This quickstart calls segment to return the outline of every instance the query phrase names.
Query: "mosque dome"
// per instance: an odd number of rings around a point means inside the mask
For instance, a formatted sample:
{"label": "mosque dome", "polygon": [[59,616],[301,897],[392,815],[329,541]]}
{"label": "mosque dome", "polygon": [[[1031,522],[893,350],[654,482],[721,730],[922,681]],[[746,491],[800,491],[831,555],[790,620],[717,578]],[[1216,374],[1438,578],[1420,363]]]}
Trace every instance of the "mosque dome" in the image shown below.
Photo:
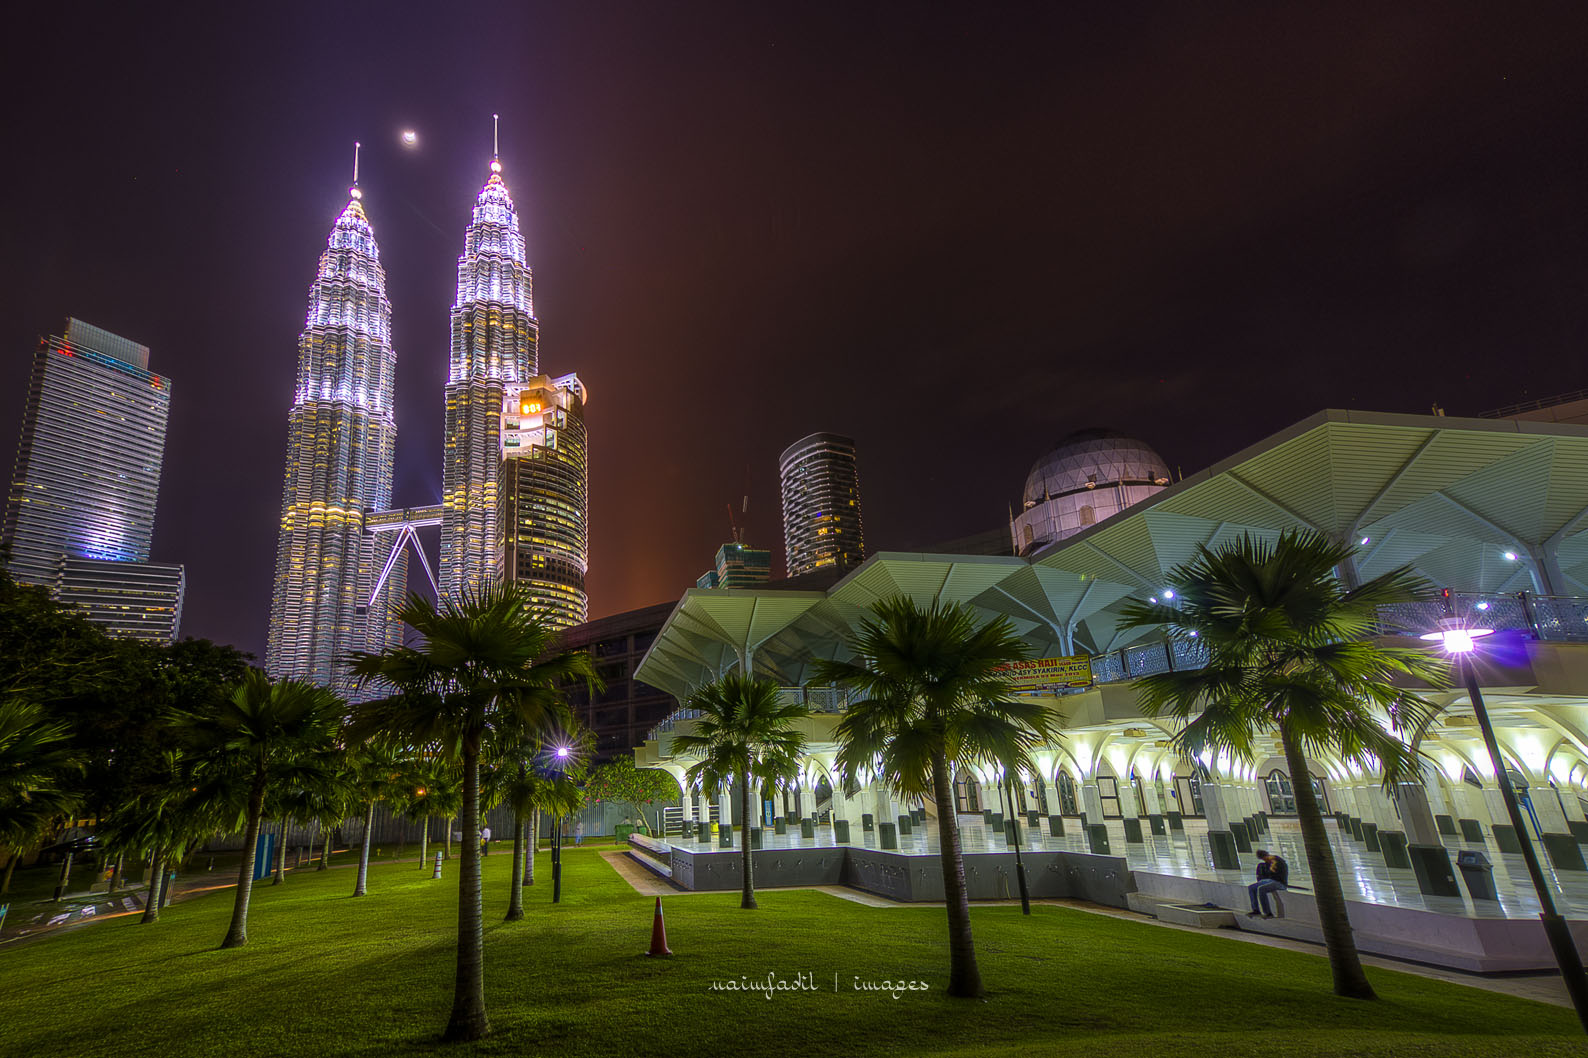
{"label": "mosque dome", "polygon": [[1013,527],[1016,553],[1027,554],[1108,518],[1170,484],[1170,471],[1161,457],[1146,443],[1106,429],[1092,428],[1072,432],[1033,464],[1025,484],[1021,508]]}
{"label": "mosque dome", "polygon": [[1077,431],[1065,437],[1050,451],[1035,462],[1027,478],[1022,503],[1027,506],[1080,490],[1122,484],[1167,486],[1170,478],[1169,469],[1159,455],[1145,443],[1110,430],[1093,428]]}

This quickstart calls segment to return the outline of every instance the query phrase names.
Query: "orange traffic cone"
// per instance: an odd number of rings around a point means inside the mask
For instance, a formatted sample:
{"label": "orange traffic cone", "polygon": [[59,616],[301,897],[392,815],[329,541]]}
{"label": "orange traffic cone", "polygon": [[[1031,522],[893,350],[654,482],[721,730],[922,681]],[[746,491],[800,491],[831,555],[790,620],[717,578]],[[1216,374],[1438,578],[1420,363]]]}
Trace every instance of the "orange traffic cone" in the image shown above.
{"label": "orange traffic cone", "polygon": [[668,947],[667,943],[665,925],[660,897],[657,897],[654,911],[652,936],[650,950],[644,954],[653,957],[671,956],[673,954]]}

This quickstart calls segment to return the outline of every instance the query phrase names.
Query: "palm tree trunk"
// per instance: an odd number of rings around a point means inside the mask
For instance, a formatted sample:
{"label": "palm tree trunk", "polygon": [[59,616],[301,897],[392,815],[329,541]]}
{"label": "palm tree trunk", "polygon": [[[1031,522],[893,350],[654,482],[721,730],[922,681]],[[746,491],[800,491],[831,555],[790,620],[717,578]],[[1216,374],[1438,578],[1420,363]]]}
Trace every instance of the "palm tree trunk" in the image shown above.
{"label": "palm tree trunk", "polygon": [[1335,994],[1348,998],[1376,999],[1376,994],[1367,980],[1354,941],[1347,908],[1336,867],[1302,747],[1287,729],[1281,727],[1281,735],[1314,892],[1319,923],[1329,958]]}
{"label": "palm tree trunk", "polygon": [[535,859],[538,848],[538,839],[540,811],[538,807],[532,811],[527,842],[526,856],[521,885],[534,885]]}
{"label": "palm tree trunk", "polygon": [[241,947],[247,943],[247,916],[256,858],[256,848],[261,822],[266,782],[266,775],[262,764],[257,770],[247,809],[242,862],[239,869],[237,892],[230,927],[221,945],[223,949]]}
{"label": "palm tree trunk", "polygon": [[371,838],[375,808],[375,800],[371,798],[367,806],[362,843],[354,897],[366,895],[366,889]]}
{"label": "palm tree trunk", "polygon": [[335,828],[328,826],[324,826],[323,830],[321,855],[319,864],[316,869],[319,870],[324,870],[328,869],[329,857],[329,848]]}
{"label": "palm tree trunk", "polygon": [[428,841],[430,817],[426,816],[423,821],[421,840],[421,850],[419,864],[422,870],[426,865],[428,856]]}
{"label": "palm tree trunk", "polygon": [[174,857],[168,860],[165,876],[162,882],[160,905],[162,909],[169,905],[174,895],[174,883],[175,877],[184,864],[185,857]]}
{"label": "palm tree trunk", "polygon": [[466,736],[463,749],[464,789],[462,849],[459,876],[458,946],[453,1009],[443,1039],[449,1042],[481,1039],[490,1032],[483,992],[483,919],[479,830],[479,765],[480,737],[477,733]]}
{"label": "palm tree trunk", "polygon": [[[522,815],[515,810],[514,817],[514,830],[513,863],[510,880],[521,879],[523,870],[525,829]],[[509,907],[504,921],[519,921],[524,917],[522,884],[514,884],[510,881]]]}
{"label": "palm tree trunk", "polygon": [[751,758],[748,751],[743,755],[740,796],[742,867],[743,878],[741,900],[741,909],[757,909],[758,905],[755,897],[753,881],[753,864],[750,834],[751,829],[750,806]]}
{"label": "palm tree trunk", "polygon": [[121,883],[124,863],[124,851],[118,851],[107,890],[107,894],[114,894],[118,889]]}
{"label": "palm tree trunk", "polygon": [[451,826],[456,816],[450,814],[446,819],[445,833],[444,838],[444,858],[450,861],[451,855],[452,833]]}
{"label": "palm tree trunk", "polygon": [[140,924],[158,922],[160,915],[160,899],[164,873],[164,858],[163,851],[157,848],[153,854],[144,913],[140,920]]}
{"label": "palm tree trunk", "polygon": [[278,825],[278,841],[274,860],[272,885],[283,884],[285,870],[287,818],[283,816]]}
{"label": "palm tree trunk", "polygon": [[951,971],[947,994],[958,997],[981,997],[984,991],[975,952],[969,909],[962,848],[950,777],[945,754],[939,752],[932,755],[933,792],[937,804],[942,870],[949,927]]}
{"label": "palm tree trunk", "polygon": [[24,853],[20,846],[13,846],[3,880],[0,884],[0,895],[4,895],[9,892],[13,874],[18,862]]}

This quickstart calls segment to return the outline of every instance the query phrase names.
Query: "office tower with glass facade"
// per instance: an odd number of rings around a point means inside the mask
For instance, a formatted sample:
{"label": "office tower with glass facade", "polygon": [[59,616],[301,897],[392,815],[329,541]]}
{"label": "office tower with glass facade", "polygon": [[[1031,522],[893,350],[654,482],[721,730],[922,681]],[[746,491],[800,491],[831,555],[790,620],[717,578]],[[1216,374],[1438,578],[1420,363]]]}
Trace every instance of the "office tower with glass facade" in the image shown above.
{"label": "office tower with glass facade", "polygon": [[534,608],[540,610],[557,630],[584,623],[588,613],[585,580],[588,567],[588,456],[584,409],[589,395],[576,374],[552,379],[543,375],[509,389],[500,408],[499,520],[504,536],[500,548],[505,576],[518,584]]}
{"label": "office tower with glass facade", "polygon": [[[177,634],[183,589],[183,567],[149,564],[172,386],[169,379],[149,371],[149,348],[76,319],[68,319],[64,336],[42,338],[34,359],[24,411],[21,437],[0,531],[0,552],[12,577],[21,583],[45,587],[58,599],[83,606],[90,618],[114,633],[170,642]],[[99,607],[87,603],[112,596],[116,601]]]}
{"label": "office tower with glass facade", "polygon": [[490,174],[476,201],[458,265],[457,297],[451,312],[451,352],[445,404],[440,590],[450,600],[480,591],[487,581],[503,575],[503,542],[506,535],[499,495],[504,447],[502,423],[507,400],[537,376],[538,325],[533,310],[532,277],[515,209],[502,178],[500,160],[492,159]]}
{"label": "office tower with glass facade", "polygon": [[770,581],[771,551],[753,548],[738,542],[730,542],[722,545],[717,551],[714,567],[703,574],[697,581],[697,588],[746,588],[764,585]]}
{"label": "office tower with glass facade", "polygon": [[821,569],[847,569],[859,564],[865,556],[855,443],[851,438],[831,433],[814,433],[789,446],[779,458],[787,573],[790,578]]}
{"label": "office tower with glass facade", "polygon": [[173,643],[178,635],[185,592],[185,571],[183,565],[146,562],[121,562],[62,555],[55,595],[58,601],[72,605],[83,611],[90,621],[105,627],[117,636],[161,644]]}
{"label": "office tower with glass facade", "polygon": [[307,319],[299,340],[296,387],[288,418],[288,445],[265,670],[274,678],[298,678],[352,693],[340,661],[350,650],[375,650],[400,640],[401,626],[389,616],[406,589],[406,556],[402,554],[376,599],[371,597],[376,578],[398,540],[395,534],[375,536],[364,533],[365,512],[390,507],[395,447],[394,384],[396,357],[391,334],[392,312],[376,242],[356,185],[334,224],[309,293]]}

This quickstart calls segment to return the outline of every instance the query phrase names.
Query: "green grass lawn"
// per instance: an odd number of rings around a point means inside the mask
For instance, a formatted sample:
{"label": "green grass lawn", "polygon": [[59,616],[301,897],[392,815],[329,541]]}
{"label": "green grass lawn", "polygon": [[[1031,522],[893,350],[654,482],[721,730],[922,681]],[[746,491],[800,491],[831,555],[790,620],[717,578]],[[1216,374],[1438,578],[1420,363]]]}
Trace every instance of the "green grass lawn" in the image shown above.
{"label": "green grass lawn", "polygon": [[[502,924],[511,856],[487,857],[487,996],[495,1035],[473,1048],[437,1044],[451,1004],[457,864],[437,883],[411,862],[376,865],[369,896],[352,900],[353,871],[297,872],[284,886],[256,888],[246,948],[219,952],[232,904],[230,891],[173,905],[153,927],[128,917],[0,951],[0,1054],[310,1055],[467,1054],[602,1056],[1023,1055],[1218,1056],[1231,1055],[1541,1056],[1588,1053],[1571,1011],[1398,973],[1369,970],[1382,1000],[1369,1004],[1333,998],[1322,958],[1060,909],[976,908],[972,913],[989,995],[985,1002],[947,999],[945,924],[941,908],[868,908],[818,892],[765,892],[759,912],[740,912],[736,894],[679,896],[665,900],[673,960],[646,960],[652,900],[635,894],[592,849],[567,851],[563,904],[550,906],[549,862],[542,852],[522,923]],[[820,991],[765,996],[711,991],[712,982],[769,975],[809,974]],[[892,996],[853,990],[855,980],[925,980],[931,990]]]}

